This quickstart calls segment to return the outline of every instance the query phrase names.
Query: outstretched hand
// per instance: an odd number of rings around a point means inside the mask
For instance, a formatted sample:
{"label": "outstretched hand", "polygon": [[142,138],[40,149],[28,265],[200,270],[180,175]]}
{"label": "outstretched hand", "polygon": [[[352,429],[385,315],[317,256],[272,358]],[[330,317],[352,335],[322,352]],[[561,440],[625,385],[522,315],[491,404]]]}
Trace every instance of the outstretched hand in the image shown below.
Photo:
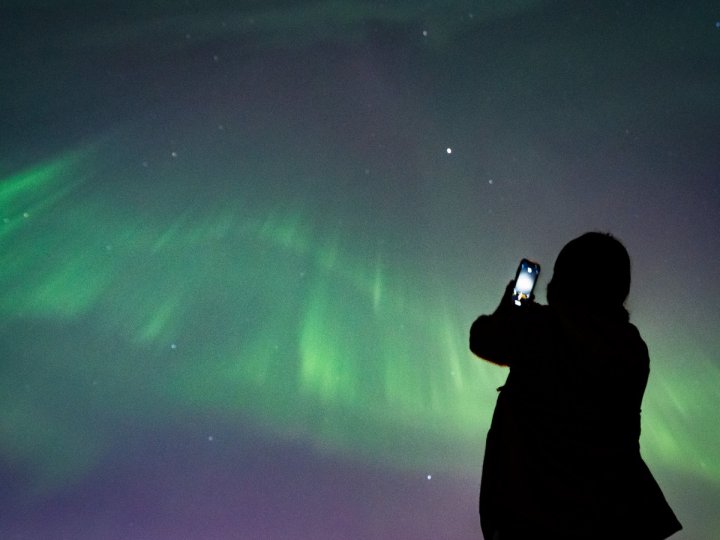
{"label": "outstretched hand", "polygon": [[523,300],[521,306],[516,306],[513,299],[513,294],[515,285],[515,281],[511,280],[505,288],[503,295],[497,308],[496,309],[495,313],[502,313],[514,309],[521,309],[526,307],[535,303],[535,295],[531,294],[527,299]]}

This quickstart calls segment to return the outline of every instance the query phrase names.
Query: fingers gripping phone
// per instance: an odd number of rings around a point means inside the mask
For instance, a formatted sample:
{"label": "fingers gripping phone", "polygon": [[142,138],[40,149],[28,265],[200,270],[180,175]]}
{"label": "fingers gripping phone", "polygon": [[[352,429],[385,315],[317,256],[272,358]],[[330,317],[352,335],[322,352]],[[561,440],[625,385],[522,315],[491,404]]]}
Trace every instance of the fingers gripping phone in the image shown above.
{"label": "fingers gripping phone", "polygon": [[530,299],[540,272],[540,264],[526,259],[522,259],[517,270],[512,296],[513,301],[515,305],[520,306]]}

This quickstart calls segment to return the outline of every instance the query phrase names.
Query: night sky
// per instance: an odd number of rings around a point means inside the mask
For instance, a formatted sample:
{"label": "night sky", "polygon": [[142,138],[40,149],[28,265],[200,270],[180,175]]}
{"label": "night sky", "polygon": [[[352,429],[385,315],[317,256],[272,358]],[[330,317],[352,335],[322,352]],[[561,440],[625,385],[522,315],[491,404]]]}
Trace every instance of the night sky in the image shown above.
{"label": "night sky", "polygon": [[61,1],[5,0],[0,10],[0,416],[0,537],[11,539],[482,539],[476,505],[486,433],[505,370],[476,359],[467,349],[468,328],[477,315],[492,311],[523,256],[544,265],[536,295],[542,303],[555,257],[564,243],[588,230],[610,231],[626,244],[633,262],[633,286],[627,306],[651,351],[651,376],[643,404],[642,453],[685,528],[673,539],[708,540],[720,537],[720,310],[720,6],[716,2],[428,1]]}

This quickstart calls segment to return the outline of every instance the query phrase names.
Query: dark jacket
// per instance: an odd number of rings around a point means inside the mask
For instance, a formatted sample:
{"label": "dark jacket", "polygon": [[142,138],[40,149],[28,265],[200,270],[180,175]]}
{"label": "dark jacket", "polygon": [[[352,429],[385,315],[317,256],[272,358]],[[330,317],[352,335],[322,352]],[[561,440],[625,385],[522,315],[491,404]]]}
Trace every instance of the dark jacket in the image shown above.
{"label": "dark jacket", "polygon": [[510,374],[500,392],[487,439],[480,498],[481,525],[486,538],[491,540],[499,529],[501,540],[542,538],[585,540],[610,538],[660,540],[682,528],[640,455],[640,408],[649,372],[648,350],[637,329],[623,317],[595,317],[587,313],[573,313],[535,304],[519,307],[504,301],[493,315],[479,317],[471,327],[470,348],[477,355],[489,361],[510,367]]}

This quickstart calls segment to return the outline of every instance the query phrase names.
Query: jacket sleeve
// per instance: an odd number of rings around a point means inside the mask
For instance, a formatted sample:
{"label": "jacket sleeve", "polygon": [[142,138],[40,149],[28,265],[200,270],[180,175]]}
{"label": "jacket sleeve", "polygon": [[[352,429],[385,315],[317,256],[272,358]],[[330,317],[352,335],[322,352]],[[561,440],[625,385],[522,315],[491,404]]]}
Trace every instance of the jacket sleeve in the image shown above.
{"label": "jacket sleeve", "polygon": [[469,341],[470,350],[477,356],[495,364],[505,366],[511,366],[520,359],[530,336],[528,332],[532,330],[532,322],[533,316],[540,306],[532,302],[520,307],[514,305],[510,295],[512,283],[506,289],[500,303],[493,314],[479,316],[471,326]]}
{"label": "jacket sleeve", "polygon": [[500,365],[510,365],[511,361],[508,348],[509,341],[507,321],[503,318],[493,315],[482,315],[475,320],[470,329],[470,350],[477,356],[493,363]]}

